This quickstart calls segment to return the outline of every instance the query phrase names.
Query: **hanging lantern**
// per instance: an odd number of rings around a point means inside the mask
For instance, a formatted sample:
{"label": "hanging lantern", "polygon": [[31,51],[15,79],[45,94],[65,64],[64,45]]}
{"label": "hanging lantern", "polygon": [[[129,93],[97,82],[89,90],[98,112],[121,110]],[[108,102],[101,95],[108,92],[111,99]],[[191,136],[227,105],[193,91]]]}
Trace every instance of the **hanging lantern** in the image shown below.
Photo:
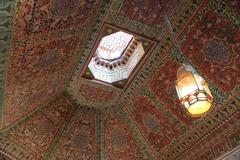
{"label": "hanging lantern", "polygon": [[205,81],[196,71],[191,65],[185,65],[185,64],[179,68],[177,74],[176,88],[180,102],[188,111],[192,116],[196,117],[200,116],[206,112],[211,108],[211,103],[212,105],[213,98],[208,87],[206,82]]}

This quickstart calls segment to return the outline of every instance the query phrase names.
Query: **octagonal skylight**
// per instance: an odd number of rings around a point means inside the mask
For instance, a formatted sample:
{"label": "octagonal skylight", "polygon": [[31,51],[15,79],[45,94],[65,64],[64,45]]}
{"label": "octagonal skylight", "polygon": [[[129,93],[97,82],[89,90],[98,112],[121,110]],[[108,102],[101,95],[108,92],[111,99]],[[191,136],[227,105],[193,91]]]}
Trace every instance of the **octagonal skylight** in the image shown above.
{"label": "octagonal skylight", "polygon": [[122,80],[127,79],[137,64],[144,54],[144,49],[141,41],[132,35],[121,31],[119,31],[106,36],[102,38],[96,50],[96,52],[92,58],[88,66],[89,69],[93,75],[95,79],[97,79],[106,82],[111,83]]}
{"label": "octagonal skylight", "polygon": [[114,33],[110,35],[103,37],[96,51],[97,54],[102,58],[106,60],[113,60],[121,57],[122,54],[133,37],[133,36],[124,32],[120,31],[115,33]]}

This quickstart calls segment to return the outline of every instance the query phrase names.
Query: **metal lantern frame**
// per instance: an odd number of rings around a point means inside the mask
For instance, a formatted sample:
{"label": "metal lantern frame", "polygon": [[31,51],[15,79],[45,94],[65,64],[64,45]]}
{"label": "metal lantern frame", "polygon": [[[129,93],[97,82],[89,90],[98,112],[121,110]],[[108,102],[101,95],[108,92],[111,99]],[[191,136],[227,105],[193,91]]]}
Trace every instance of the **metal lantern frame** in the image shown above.
{"label": "metal lantern frame", "polygon": [[[213,97],[208,87],[206,82],[196,71],[191,65],[187,65],[183,64],[183,66],[178,69],[177,79],[176,84],[176,88],[178,95],[180,101],[183,106],[187,109],[191,116],[196,117],[202,116],[204,114],[208,111],[209,111],[212,105],[213,99]],[[181,92],[178,85],[179,81],[182,80],[188,76],[190,76],[194,79],[195,87],[192,91],[187,94],[183,96],[181,96]],[[174,32],[173,28],[165,11],[163,5],[161,5],[161,1],[159,0],[159,4],[160,6],[163,10],[166,22],[166,24],[169,28],[169,30],[171,34],[171,39],[172,41],[179,50],[181,53],[181,48],[177,40],[176,36],[176,32]],[[194,111],[197,112],[198,110],[198,113],[191,113],[192,109],[190,112],[190,107],[192,107],[194,106],[196,110]],[[189,87],[187,83],[185,89],[189,90],[188,89],[192,87]],[[206,110],[201,110],[201,106],[203,106],[202,109],[205,107]]]}
{"label": "metal lantern frame", "polygon": [[[211,107],[212,101],[213,103],[213,98],[211,93],[208,87],[206,82],[196,71],[192,66],[188,65],[183,65],[178,69],[176,85],[176,88],[179,99],[182,105],[187,109],[191,116],[196,117],[201,116],[208,111]],[[194,104],[195,104],[201,102],[205,102],[210,104],[207,105],[210,105],[208,109],[202,113],[196,114],[197,113],[192,113],[189,111]],[[187,95],[183,95],[181,90],[180,88],[184,86],[178,86],[181,84],[178,84],[186,79],[187,78],[191,78],[192,82],[194,82],[194,84],[188,84],[193,86],[193,87],[191,92],[187,93]]]}

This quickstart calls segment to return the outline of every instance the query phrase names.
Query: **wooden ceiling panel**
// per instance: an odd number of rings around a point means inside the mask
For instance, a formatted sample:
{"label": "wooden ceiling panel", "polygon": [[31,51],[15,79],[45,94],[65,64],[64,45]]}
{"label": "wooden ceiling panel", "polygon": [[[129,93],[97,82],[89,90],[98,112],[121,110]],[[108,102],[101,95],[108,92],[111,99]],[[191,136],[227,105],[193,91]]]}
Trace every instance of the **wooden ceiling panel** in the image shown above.
{"label": "wooden ceiling panel", "polygon": [[[239,145],[240,81],[240,63],[239,4],[237,0],[223,1],[214,0],[208,1],[204,0],[160,1],[150,0],[117,1],[41,0],[19,0],[15,2],[5,0],[0,2],[0,119],[1,125],[0,148],[13,156],[23,160],[68,159],[124,159],[128,160],[143,159],[159,160],[178,159],[214,159],[231,149]],[[91,53],[96,45],[99,33],[104,23],[156,42],[156,46],[139,68],[125,89],[121,91],[88,79],[81,78],[80,74],[87,62]],[[183,63],[191,64],[207,82],[214,98],[213,109],[203,117],[195,119],[188,115],[185,109],[179,105],[174,86],[177,68]],[[166,15],[173,29],[166,23]],[[175,35],[179,45],[172,41]],[[73,96],[73,90],[75,95],[79,95],[80,99]]]}

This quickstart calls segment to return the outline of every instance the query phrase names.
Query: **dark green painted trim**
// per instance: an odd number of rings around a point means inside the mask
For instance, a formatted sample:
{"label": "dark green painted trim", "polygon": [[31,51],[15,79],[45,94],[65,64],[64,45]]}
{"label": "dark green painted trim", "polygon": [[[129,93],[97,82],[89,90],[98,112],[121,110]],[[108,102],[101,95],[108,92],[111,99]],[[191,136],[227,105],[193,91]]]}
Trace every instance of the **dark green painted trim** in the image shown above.
{"label": "dark green painted trim", "polygon": [[11,40],[12,34],[12,25],[13,13],[14,5],[15,1],[11,0],[0,0],[0,127],[1,129],[3,118],[4,96],[4,92],[5,84],[7,76],[8,61],[9,53],[9,45]]}

